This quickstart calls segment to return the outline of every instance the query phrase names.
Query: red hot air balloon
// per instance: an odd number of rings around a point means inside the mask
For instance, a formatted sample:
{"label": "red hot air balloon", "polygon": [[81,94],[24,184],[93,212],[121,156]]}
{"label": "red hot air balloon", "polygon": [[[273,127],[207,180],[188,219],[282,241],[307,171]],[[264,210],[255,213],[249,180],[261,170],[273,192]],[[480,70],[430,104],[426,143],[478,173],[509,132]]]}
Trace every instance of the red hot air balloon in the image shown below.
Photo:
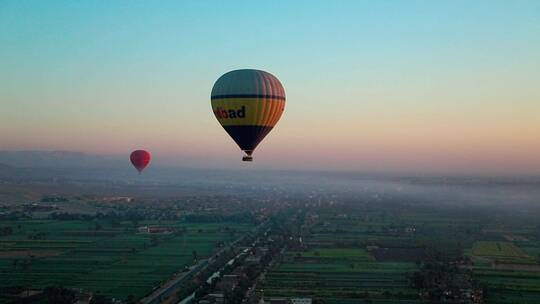
{"label": "red hot air balloon", "polygon": [[141,173],[150,162],[151,158],[151,154],[147,151],[143,150],[136,150],[131,153],[130,158],[131,162],[136,169]]}

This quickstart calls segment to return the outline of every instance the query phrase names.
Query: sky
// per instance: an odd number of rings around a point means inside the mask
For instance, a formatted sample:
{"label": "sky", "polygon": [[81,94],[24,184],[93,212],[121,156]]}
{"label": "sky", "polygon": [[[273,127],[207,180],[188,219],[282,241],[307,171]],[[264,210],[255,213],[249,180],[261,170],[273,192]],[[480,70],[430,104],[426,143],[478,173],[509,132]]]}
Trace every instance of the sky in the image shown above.
{"label": "sky", "polygon": [[[135,1],[0,1],[0,150],[66,150],[102,155],[127,155],[131,150],[142,148],[152,151],[156,164],[175,166],[212,167],[379,171],[540,173],[540,1]],[[219,125],[211,110],[209,97],[213,83],[225,72],[240,68],[254,68],[269,71],[280,79],[287,93],[286,111],[277,126],[257,149],[254,164],[241,163],[241,151]]]}

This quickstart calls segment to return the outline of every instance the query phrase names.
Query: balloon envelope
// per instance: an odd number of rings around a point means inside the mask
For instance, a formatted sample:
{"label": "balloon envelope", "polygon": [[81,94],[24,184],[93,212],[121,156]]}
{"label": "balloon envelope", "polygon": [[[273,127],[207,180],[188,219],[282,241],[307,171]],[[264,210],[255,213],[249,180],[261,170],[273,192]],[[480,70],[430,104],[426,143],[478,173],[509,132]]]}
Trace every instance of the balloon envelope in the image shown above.
{"label": "balloon envelope", "polygon": [[229,72],[221,76],[214,84],[211,95],[211,105],[216,118],[226,131],[246,154],[250,156],[258,145],[278,122],[284,110],[286,98],[284,88],[278,79],[268,72],[250,69],[243,69]]}
{"label": "balloon envelope", "polygon": [[147,151],[143,150],[136,150],[131,153],[130,158],[131,162],[136,169],[140,172],[146,167],[147,167],[150,162],[151,158],[151,154]]}

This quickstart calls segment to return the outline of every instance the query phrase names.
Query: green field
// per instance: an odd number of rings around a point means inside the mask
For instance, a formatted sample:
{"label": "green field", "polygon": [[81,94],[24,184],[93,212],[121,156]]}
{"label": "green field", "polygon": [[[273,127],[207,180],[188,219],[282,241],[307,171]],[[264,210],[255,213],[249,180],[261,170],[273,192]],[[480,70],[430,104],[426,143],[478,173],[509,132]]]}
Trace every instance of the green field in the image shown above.
{"label": "green field", "polygon": [[519,258],[530,258],[525,251],[516,246],[512,243],[508,242],[499,242],[483,241],[479,241],[474,244],[473,250],[473,254],[477,256],[494,257]]}
{"label": "green field", "polygon": [[[540,303],[540,246],[536,236],[537,226],[509,221],[503,230],[498,223],[482,225],[478,223],[491,223],[489,218],[482,219],[483,213],[476,218],[463,213],[442,212],[435,210],[396,211],[382,212],[375,208],[367,208],[361,212],[322,212],[318,209],[312,226],[305,225],[302,231],[303,249],[289,249],[281,262],[275,265],[266,275],[264,282],[260,287],[266,297],[311,297],[322,300],[326,303],[404,303],[429,302],[429,298],[420,299],[421,290],[414,288],[411,279],[411,273],[420,273],[424,262],[434,258],[433,252],[438,252],[436,259],[454,261],[466,255],[470,258],[470,264],[462,266],[451,283],[464,289],[470,288],[467,282],[479,282],[487,303]],[[414,228],[413,234],[409,226]]]}
{"label": "green field", "polygon": [[417,292],[408,286],[406,274],[415,270],[417,266],[413,263],[393,262],[377,262],[363,249],[324,249],[320,248],[304,252],[287,252],[284,262],[267,274],[264,286],[265,296],[306,296],[325,299],[328,303],[354,303],[354,299],[365,298],[366,293],[371,300],[395,302],[416,302]]}
{"label": "green field", "polygon": [[282,262],[271,270],[266,276],[263,288],[265,296],[286,297],[304,296],[321,299],[326,303],[421,303],[417,290],[409,284],[409,275],[418,270],[417,264],[404,257],[388,258],[383,261],[375,259],[373,253],[366,250],[367,246],[382,248],[390,248],[389,250],[418,247],[418,243],[413,234],[404,232],[409,222],[402,219],[401,214],[393,214],[374,210],[361,212],[351,212],[347,214],[324,213],[317,211],[317,223],[309,228],[309,232],[302,236],[308,251],[287,251]]}
{"label": "green field", "polygon": [[[149,225],[172,227],[184,232],[175,234],[155,234],[139,233],[131,221],[112,224],[110,222],[82,221],[26,220],[14,222],[2,222],[0,226],[13,226],[14,234],[0,238],[0,286],[26,286],[38,288],[54,285],[59,285],[86,290],[121,299],[125,299],[129,294],[139,298],[149,293],[152,289],[168,279],[177,271],[193,263],[193,250],[201,258],[210,256],[216,249],[220,242],[231,242],[251,227],[230,223],[190,224],[178,222],[139,222],[136,226]],[[43,233],[43,239],[30,239],[38,233]],[[234,231],[226,231],[226,226],[234,227]]]}
{"label": "green field", "polygon": [[[522,249],[511,242],[479,241],[474,243],[471,252],[474,256],[483,259],[475,263],[473,270],[473,276],[488,287],[487,299],[489,303],[538,303],[540,300],[540,267],[537,263],[536,258],[529,253],[538,253],[538,247],[529,247]],[[532,242],[528,241],[523,245],[532,246],[536,245]]]}
{"label": "green field", "polygon": [[288,250],[280,263],[276,265],[266,274],[262,288],[266,297],[311,297],[332,304],[365,303],[420,303],[418,291],[409,285],[408,275],[418,269],[416,263],[400,260],[377,261],[371,253],[366,250],[366,245],[389,246],[409,246],[413,242],[410,235],[398,235],[389,233],[387,227],[393,219],[376,212],[369,214],[353,214],[346,216],[332,214],[324,214],[319,212],[317,224],[313,226],[302,236],[304,245],[308,250]]}

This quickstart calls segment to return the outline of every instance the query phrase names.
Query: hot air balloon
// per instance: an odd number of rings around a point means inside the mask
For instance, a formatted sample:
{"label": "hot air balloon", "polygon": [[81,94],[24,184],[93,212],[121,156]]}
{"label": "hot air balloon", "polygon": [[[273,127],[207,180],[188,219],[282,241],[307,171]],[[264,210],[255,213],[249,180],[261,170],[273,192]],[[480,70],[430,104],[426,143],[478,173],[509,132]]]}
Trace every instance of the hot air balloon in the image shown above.
{"label": "hot air balloon", "polygon": [[139,174],[147,167],[150,162],[151,158],[151,154],[148,151],[144,150],[136,150],[131,153],[130,158],[131,162],[135,168],[139,171]]}
{"label": "hot air balloon", "polygon": [[251,69],[242,69],[228,72],[220,77],[213,86],[211,94],[211,105],[216,118],[226,131],[238,145],[245,154],[242,161],[253,161],[252,155],[257,146],[273,128],[279,120],[284,110],[286,98],[284,88],[278,79],[270,73],[264,71]]}

